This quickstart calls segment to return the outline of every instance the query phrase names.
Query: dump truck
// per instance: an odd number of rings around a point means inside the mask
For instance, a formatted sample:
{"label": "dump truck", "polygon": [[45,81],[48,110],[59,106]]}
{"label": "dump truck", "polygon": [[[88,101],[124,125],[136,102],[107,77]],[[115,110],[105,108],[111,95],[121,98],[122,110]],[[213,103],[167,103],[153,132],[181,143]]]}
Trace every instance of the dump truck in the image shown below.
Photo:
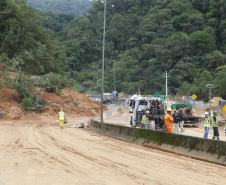
{"label": "dump truck", "polygon": [[199,121],[200,117],[198,117],[194,116],[192,104],[182,103],[175,103],[177,104],[173,104],[172,107],[173,113],[175,110],[178,114],[179,113],[181,112],[184,117],[184,126],[189,125],[195,127],[197,127],[199,125]]}

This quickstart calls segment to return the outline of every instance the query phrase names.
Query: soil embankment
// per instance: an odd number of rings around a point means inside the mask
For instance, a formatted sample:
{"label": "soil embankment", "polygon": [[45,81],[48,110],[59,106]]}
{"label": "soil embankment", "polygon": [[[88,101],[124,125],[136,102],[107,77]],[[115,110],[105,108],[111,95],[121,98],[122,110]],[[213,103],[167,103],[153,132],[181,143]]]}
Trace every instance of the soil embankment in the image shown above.
{"label": "soil embankment", "polygon": [[[14,106],[21,110],[19,118],[17,117],[15,118],[22,120],[53,120],[57,119],[58,113],[61,107],[64,111],[68,120],[74,120],[78,118],[87,117],[87,118],[94,117],[98,119],[101,107],[100,103],[92,100],[88,96],[69,89],[63,89],[60,96],[53,93],[49,93],[44,91],[40,89],[36,89],[38,97],[43,99],[47,101],[48,103],[44,108],[40,114],[35,113],[32,109],[30,110],[23,110],[19,102],[18,94],[12,89],[8,88],[5,88],[0,90],[0,105],[2,117],[1,115],[0,120],[11,120],[13,116],[9,116],[10,111]],[[108,108],[104,107],[105,111]]]}

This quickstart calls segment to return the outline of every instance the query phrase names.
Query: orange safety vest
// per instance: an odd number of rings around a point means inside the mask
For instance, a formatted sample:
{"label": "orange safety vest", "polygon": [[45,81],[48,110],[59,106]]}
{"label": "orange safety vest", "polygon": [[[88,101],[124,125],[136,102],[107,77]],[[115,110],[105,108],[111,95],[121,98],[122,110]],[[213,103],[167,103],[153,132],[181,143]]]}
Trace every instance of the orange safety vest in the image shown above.
{"label": "orange safety vest", "polygon": [[173,131],[173,117],[171,115],[167,114],[166,114],[164,118],[165,122],[166,133],[167,132],[168,132],[172,133]]}

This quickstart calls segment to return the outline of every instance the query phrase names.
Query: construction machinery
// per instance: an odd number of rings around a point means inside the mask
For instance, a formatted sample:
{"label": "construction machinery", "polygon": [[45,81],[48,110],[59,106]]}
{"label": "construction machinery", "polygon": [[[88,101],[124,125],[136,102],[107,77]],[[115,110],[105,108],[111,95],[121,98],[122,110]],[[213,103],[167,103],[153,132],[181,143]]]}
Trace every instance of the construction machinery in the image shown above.
{"label": "construction machinery", "polygon": [[154,114],[155,120],[155,128],[159,130],[161,130],[163,129],[164,121],[164,107],[160,98],[156,97],[136,97],[136,98],[134,101],[134,109],[133,107],[130,123],[132,127],[141,127],[142,114],[144,110],[150,110],[151,113]]}
{"label": "construction machinery", "polygon": [[192,104],[182,103],[175,103],[177,104],[173,104],[172,107],[173,113],[175,110],[178,114],[179,113],[181,112],[184,117],[184,125],[188,125],[196,127],[199,125],[199,117],[194,116]]}
{"label": "construction machinery", "polygon": [[164,118],[165,112],[164,107],[165,109],[162,99],[159,97],[149,97],[148,100],[150,103],[150,113],[151,111],[154,115],[155,119],[155,127],[156,129],[160,129],[160,130],[164,128],[163,125],[164,127]]}

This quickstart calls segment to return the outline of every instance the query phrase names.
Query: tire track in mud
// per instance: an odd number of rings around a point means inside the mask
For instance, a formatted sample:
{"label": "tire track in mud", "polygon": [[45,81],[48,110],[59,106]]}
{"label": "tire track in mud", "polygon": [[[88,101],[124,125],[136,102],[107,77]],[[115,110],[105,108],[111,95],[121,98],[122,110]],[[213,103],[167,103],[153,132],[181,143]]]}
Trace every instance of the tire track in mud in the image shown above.
{"label": "tire track in mud", "polygon": [[[164,168],[165,164],[176,165],[178,166],[176,166],[179,171],[179,168],[182,172],[185,171],[185,173],[192,172],[196,173],[200,171],[202,171],[203,175],[210,172],[210,173],[214,173],[216,171],[214,170],[209,170],[207,171],[206,167],[204,167],[197,165],[188,164],[184,166],[180,165],[183,164],[185,160],[191,160],[196,162],[203,163],[202,161],[198,161],[194,159],[191,159],[187,157],[181,156],[178,155],[176,161],[171,159],[175,158],[175,154],[167,154],[167,157],[162,157],[161,154],[162,152],[165,156],[165,152],[164,152],[157,150],[149,149],[147,150],[155,153],[159,156],[153,156],[151,157],[149,156],[145,159],[153,161],[154,160],[159,163],[166,163],[162,165],[160,164],[158,164],[158,168]],[[128,150],[126,147],[120,148],[118,145],[116,146],[110,142],[109,141],[111,140],[107,135],[106,138],[110,139],[107,142],[108,147],[111,147],[119,152],[124,153],[126,150],[126,153],[135,157],[145,158],[146,156],[143,151],[139,152],[137,151],[135,152],[131,150]],[[225,173],[223,172],[220,173],[223,177],[225,177]],[[97,143],[101,143],[103,141],[96,141]],[[125,146],[127,142],[122,141],[122,143],[124,142]],[[105,136],[104,136],[100,136],[104,138]],[[120,142],[118,139],[117,141],[120,143]],[[216,172],[217,175],[217,173],[219,174],[219,172]],[[139,147],[138,147],[136,148],[141,148]]]}
{"label": "tire track in mud", "polygon": [[[207,163],[200,161],[154,149],[140,146],[120,140],[101,135],[89,130],[66,128],[62,130],[53,123],[23,123],[21,124],[14,124],[4,125],[0,124],[0,136],[1,140],[0,155],[1,156],[0,177],[7,180],[11,179],[12,184],[25,184],[32,183],[35,177],[41,177],[40,184],[196,184],[222,184],[226,180],[225,167]],[[11,160],[9,166],[7,160]],[[59,172],[63,175],[59,178]],[[71,183],[66,179],[71,179]],[[49,173],[51,175],[44,175]]]}
{"label": "tire track in mud", "polygon": [[[34,137],[36,137],[36,140],[41,137],[42,139],[42,141],[36,141],[36,142],[39,146],[43,148],[41,151],[44,153],[49,153],[47,147],[54,147],[52,146],[59,148],[63,153],[62,155],[62,152],[57,152],[57,153],[45,156],[50,163],[54,163],[52,161],[54,160],[59,163],[66,167],[70,166],[72,164],[70,160],[67,158],[77,158],[76,160],[80,159],[82,161],[90,161],[96,163],[95,165],[106,166],[101,162],[90,156],[88,156],[82,153],[81,150],[76,150],[75,148],[61,145],[61,141],[58,140],[50,134],[56,135],[56,133],[53,133],[48,130],[44,131],[42,130],[35,134],[34,133]],[[84,175],[84,172],[80,171],[79,172]],[[70,171],[71,170],[65,169],[66,171]],[[68,157],[63,157],[66,156]]]}

